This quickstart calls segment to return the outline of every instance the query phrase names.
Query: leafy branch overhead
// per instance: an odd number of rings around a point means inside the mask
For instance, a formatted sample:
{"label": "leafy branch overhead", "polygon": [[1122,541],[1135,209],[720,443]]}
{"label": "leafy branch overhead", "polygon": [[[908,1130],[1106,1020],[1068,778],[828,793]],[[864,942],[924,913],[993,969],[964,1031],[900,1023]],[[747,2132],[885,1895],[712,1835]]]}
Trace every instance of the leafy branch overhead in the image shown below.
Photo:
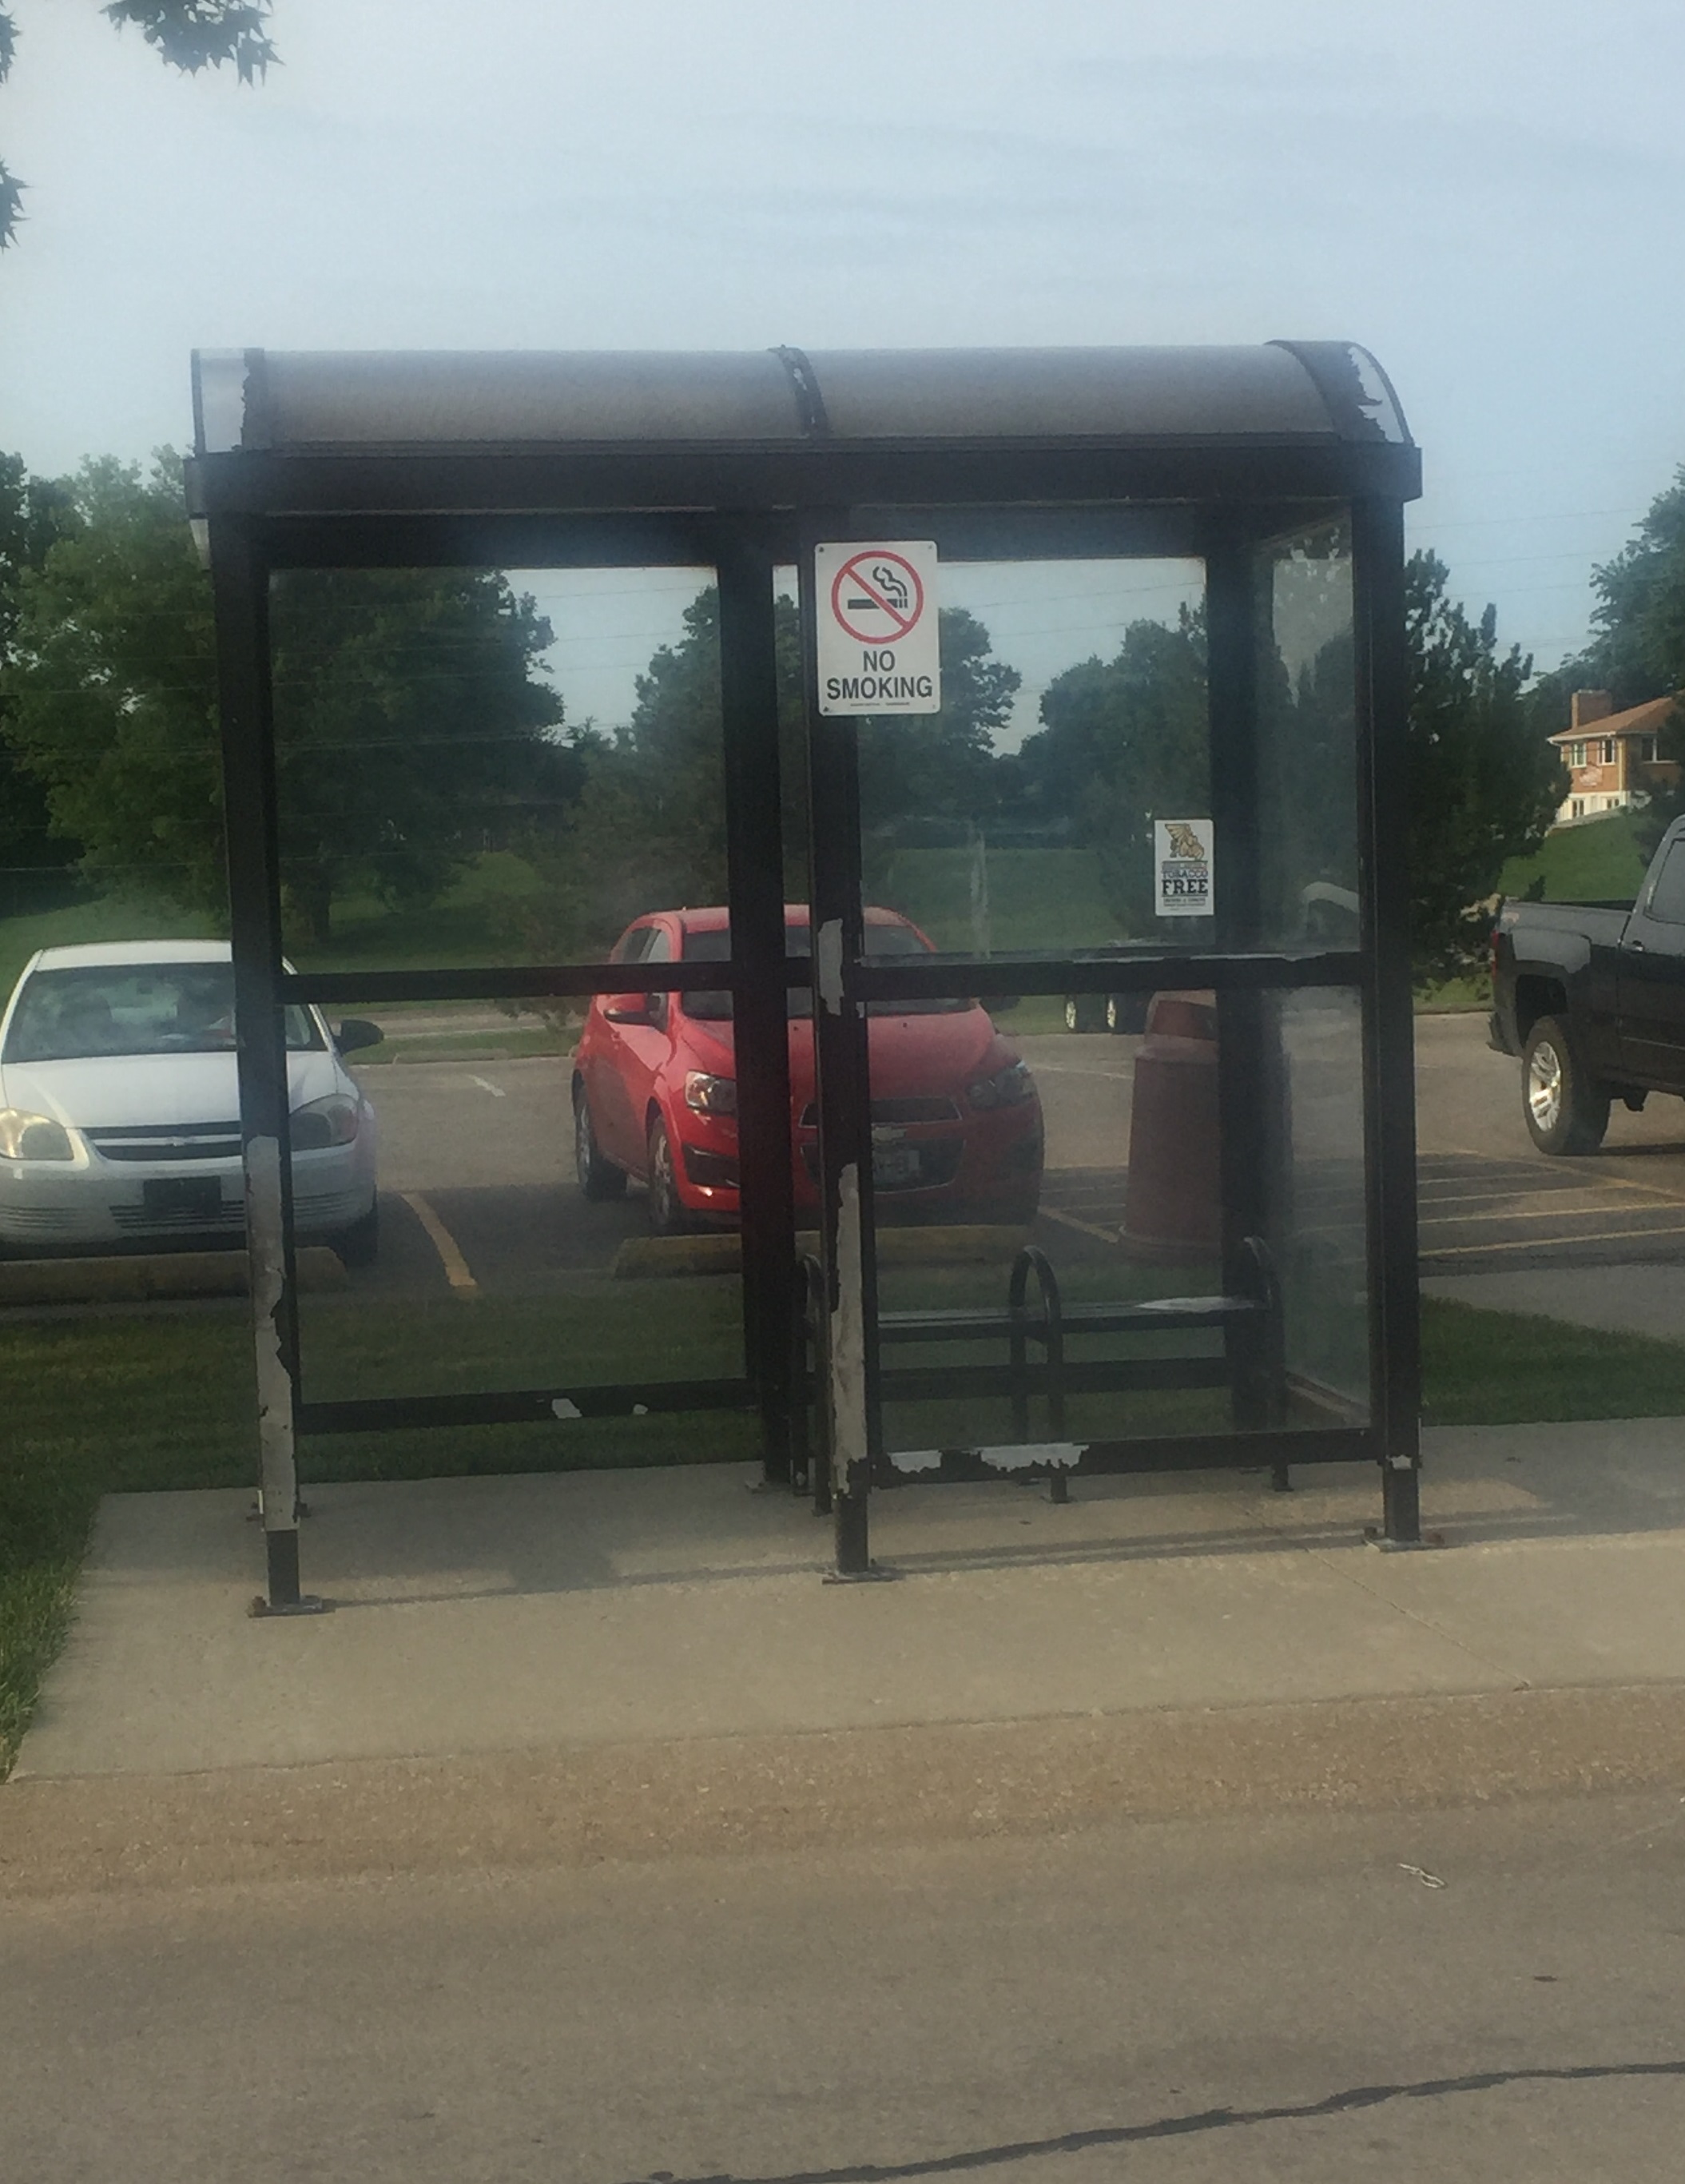
{"label": "leafy branch overhead", "polygon": [[[270,0],[111,0],[102,11],[119,29],[132,24],[164,60],[186,75],[231,63],[242,83],[255,82],[280,58],[267,32]],[[25,186],[0,160],[0,250],[17,241]],[[10,75],[17,43],[16,24],[10,11],[0,11],[0,82]]]}

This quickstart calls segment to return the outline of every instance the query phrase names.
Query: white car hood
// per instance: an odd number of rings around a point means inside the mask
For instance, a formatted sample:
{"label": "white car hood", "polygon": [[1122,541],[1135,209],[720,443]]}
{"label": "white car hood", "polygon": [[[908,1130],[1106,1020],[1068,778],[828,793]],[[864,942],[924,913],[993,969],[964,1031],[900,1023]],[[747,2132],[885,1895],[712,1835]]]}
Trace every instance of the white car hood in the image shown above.
{"label": "white car hood", "polygon": [[[8,1064],[0,1068],[0,1105],[51,1117],[68,1126],[96,1128],[233,1122],[239,1115],[236,1059],[231,1052],[107,1057]],[[295,1108],[336,1090],[355,1091],[330,1052],[317,1050],[288,1055],[289,1105]]]}

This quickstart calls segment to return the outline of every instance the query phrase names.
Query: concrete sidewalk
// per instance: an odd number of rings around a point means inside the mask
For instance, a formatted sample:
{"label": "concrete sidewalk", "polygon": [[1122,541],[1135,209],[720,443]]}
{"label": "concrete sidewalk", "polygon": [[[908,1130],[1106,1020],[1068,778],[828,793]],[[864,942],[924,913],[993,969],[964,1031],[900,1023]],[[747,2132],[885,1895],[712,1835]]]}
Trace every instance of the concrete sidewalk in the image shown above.
{"label": "concrete sidewalk", "polygon": [[1423,1276],[1421,1294],[1493,1311],[1542,1316],[1585,1327],[1642,1334],[1671,1342],[1685,1342],[1685,1266],[1638,1262],[1595,1267],[1534,1268],[1471,1274]]}
{"label": "concrete sidewalk", "polygon": [[303,1533],[306,1583],[333,1603],[314,1618],[251,1620],[262,1542],[233,1491],[112,1497],[103,1508],[74,1630],[0,1802],[0,1892],[52,1873],[78,1886],[136,1872],[215,1874],[603,1854],[1060,1824],[1132,1812],[1489,1796],[1685,1778],[1685,1420],[1443,1430],[1428,1435],[1423,1507],[1442,1547],[1381,1554],[1361,1539],[1378,1513],[1378,1481],[1366,1467],[1302,1470],[1289,1496],[1243,1474],[1075,1482],[1067,1507],[1015,1485],[909,1486],[874,1498],[874,1551],[895,1582],[826,1585],[826,1527],[730,1467],[318,1487]]}
{"label": "concrete sidewalk", "polygon": [[333,1603],[320,1618],[252,1621],[243,1611],[260,1583],[261,1540],[238,1491],[114,1496],[103,1506],[70,1644],[49,1679],[17,1770],[21,1776],[147,1773],[493,1750],[629,1738],[670,1738],[1685,1680],[1685,1420],[1442,1430],[1427,1435],[1423,1510],[1446,1546],[1419,1553],[1378,1554],[1361,1537],[1378,1513],[1378,1482],[1365,1466],[1301,1469],[1287,1496],[1249,1474],[1076,1481],[1066,1507],[1018,1485],[908,1486],[873,1498],[874,1553],[897,1583],[824,1585],[829,1529],[803,1502],[745,1490],[750,1475],[735,1466],[315,1487],[302,1536],[306,1584]]}

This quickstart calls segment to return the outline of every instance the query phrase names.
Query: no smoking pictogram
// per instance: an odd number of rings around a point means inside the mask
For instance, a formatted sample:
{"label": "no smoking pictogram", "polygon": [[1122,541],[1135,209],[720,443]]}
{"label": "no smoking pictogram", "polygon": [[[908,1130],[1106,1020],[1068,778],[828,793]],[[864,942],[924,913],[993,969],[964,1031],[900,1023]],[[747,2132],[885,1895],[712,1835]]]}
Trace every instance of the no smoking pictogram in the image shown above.
{"label": "no smoking pictogram", "polygon": [[855,554],[837,573],[831,589],[831,612],[839,628],[848,636],[868,645],[897,643],[910,636],[920,621],[925,601],[924,585],[914,564],[900,554],[881,548]]}
{"label": "no smoking pictogram", "polygon": [[937,604],[937,554],[933,541],[862,542],[857,540],[816,544],[814,566],[817,630],[818,710],[823,715],[933,714],[941,709],[939,627]]}

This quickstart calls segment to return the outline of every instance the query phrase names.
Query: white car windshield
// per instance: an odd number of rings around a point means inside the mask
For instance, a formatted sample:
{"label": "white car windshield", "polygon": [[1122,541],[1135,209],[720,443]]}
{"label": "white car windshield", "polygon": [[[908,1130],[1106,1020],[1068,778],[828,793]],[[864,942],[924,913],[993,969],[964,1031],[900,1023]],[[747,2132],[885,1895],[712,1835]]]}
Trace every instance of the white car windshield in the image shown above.
{"label": "white car windshield", "polygon": [[[228,963],[187,962],[42,969],[28,979],[14,1012],[0,1061],[18,1064],[86,1058],[231,1051],[234,1045],[233,972]],[[286,1046],[294,1050],[320,1048],[323,1042],[307,1010],[292,1006],[286,1010]]]}

